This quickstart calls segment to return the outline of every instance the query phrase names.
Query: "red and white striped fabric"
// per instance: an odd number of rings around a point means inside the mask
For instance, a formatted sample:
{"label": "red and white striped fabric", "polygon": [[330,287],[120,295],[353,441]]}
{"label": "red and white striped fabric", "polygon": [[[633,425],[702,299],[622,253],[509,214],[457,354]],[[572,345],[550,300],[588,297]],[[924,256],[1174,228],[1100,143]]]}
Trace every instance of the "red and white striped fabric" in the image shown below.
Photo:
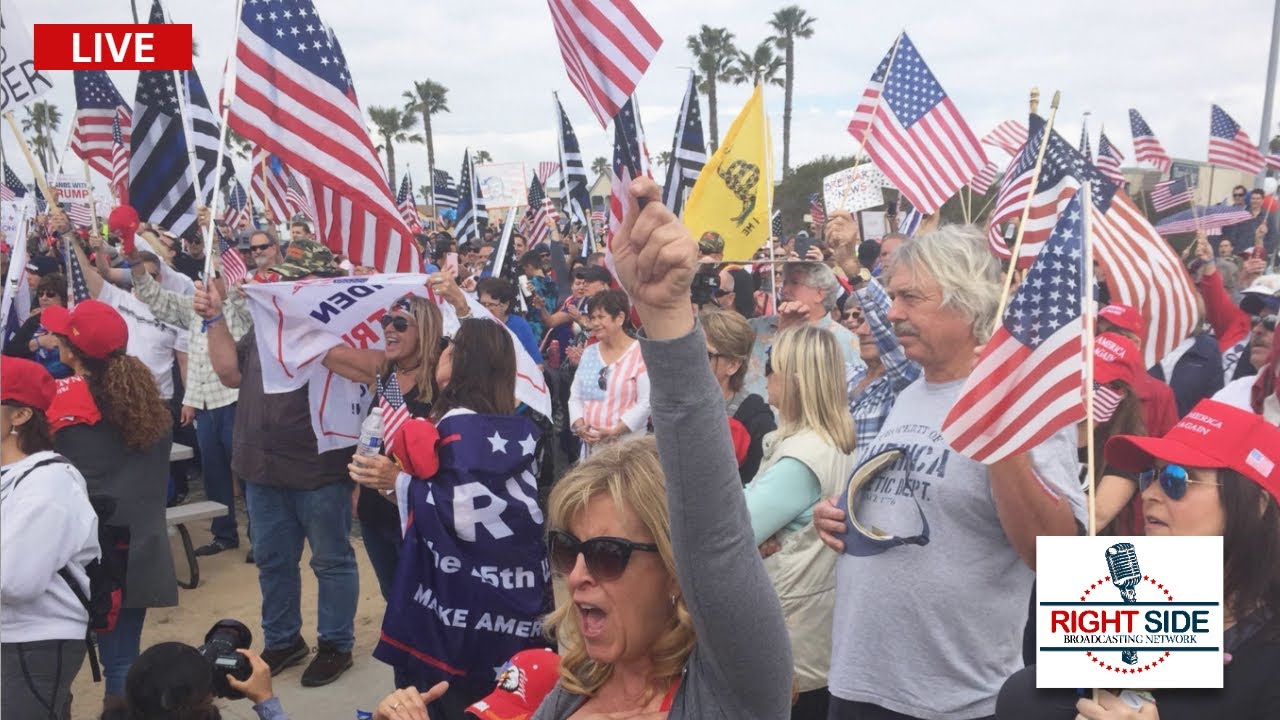
{"label": "red and white striped fabric", "polygon": [[[318,237],[333,251],[348,257],[352,263],[387,271],[411,272],[419,268],[418,250],[399,212],[373,145],[350,78],[350,72],[337,39],[319,17],[311,0],[295,0],[294,13],[263,12],[246,2],[240,18],[235,49],[236,75],[235,96],[229,118],[230,126],[242,136],[280,158],[289,168],[309,179],[318,215]],[[306,27],[321,28],[312,43],[299,43],[289,32],[298,30],[298,16],[305,16]]]}
{"label": "red and white striped fabric", "polygon": [[1208,162],[1240,170],[1249,173],[1258,173],[1266,166],[1266,159],[1247,133],[1219,106],[1213,105],[1211,111],[1211,124],[1208,148]]}
{"label": "red and white striped fabric", "polygon": [[111,155],[111,171],[109,176],[111,180],[111,186],[119,204],[128,204],[129,166],[130,158],[130,146],[124,135],[123,129],[131,120],[125,108],[118,108],[112,128],[113,143]]}
{"label": "red and white striped fabric", "polygon": [[604,224],[607,219],[605,210],[596,210],[591,212],[591,220],[593,223]]}
{"label": "red and white striped fabric", "polygon": [[89,202],[93,202],[92,197],[86,202],[66,202],[66,211],[68,218],[72,224],[78,227],[90,227],[92,224],[92,213]]}
{"label": "red and white striped fabric", "polygon": [[546,182],[549,177],[560,169],[559,163],[552,161],[540,161],[537,167],[536,172],[539,182],[545,186]]}
{"label": "red and white striped fabric", "polygon": [[105,70],[77,70],[73,72],[77,109],[72,121],[71,148],[75,155],[87,161],[92,169],[112,179],[113,135],[113,124],[119,115],[122,140],[126,149],[131,145],[132,113]]}
{"label": "red and white striped fabric", "polygon": [[314,222],[317,216],[314,205],[303,186],[291,171],[286,176],[287,189],[286,194],[288,206],[295,209],[295,213],[301,213],[310,220]]}
{"label": "red and white striped fabric", "polygon": [[1028,130],[1025,124],[1016,120],[1008,120],[1001,123],[994,129],[982,138],[981,142],[1001,149],[1011,155],[1016,155],[1027,140]]}
{"label": "red and white striped fabric", "polygon": [[1110,141],[1103,130],[1100,135],[1097,158],[1095,164],[1099,171],[1118,186],[1123,186],[1125,181],[1121,167],[1123,156],[1119,151]]}
{"label": "red and white striped fabric", "polygon": [[1125,396],[1119,392],[1105,385],[1094,382],[1093,417],[1096,423],[1105,423],[1110,421]]}
{"label": "red and white striped fabric", "polygon": [[[296,211],[290,205],[285,180],[282,174],[273,173],[270,162],[271,154],[265,151],[261,145],[254,145],[251,154],[251,194],[258,207],[268,209],[274,216],[277,223],[288,221]],[[282,168],[287,174],[287,169]]]}
{"label": "red and white striped fabric", "polygon": [[1266,156],[1266,164],[1269,169],[1280,170],[1280,154],[1270,154]]}
{"label": "red and white striped fabric", "polygon": [[986,194],[999,173],[999,163],[996,161],[990,161],[967,183],[974,192],[981,194]]}
{"label": "red and white striped fabric", "polygon": [[603,127],[615,116],[631,95],[662,43],[662,39],[648,22],[629,0],[547,0],[569,79],[582,95]]}
{"label": "red and white striped fabric", "polygon": [[[649,381],[646,367],[638,342],[634,342],[612,365],[605,366],[599,355],[599,345],[588,346],[579,367],[588,366],[595,372],[579,372],[575,378],[575,388],[571,391],[570,408],[570,421],[574,423],[579,416],[591,428],[610,429],[625,421],[632,434],[644,434],[647,425],[649,396]],[[605,384],[603,392],[598,387],[603,376]],[[595,359],[586,357],[588,353],[596,355]]]}

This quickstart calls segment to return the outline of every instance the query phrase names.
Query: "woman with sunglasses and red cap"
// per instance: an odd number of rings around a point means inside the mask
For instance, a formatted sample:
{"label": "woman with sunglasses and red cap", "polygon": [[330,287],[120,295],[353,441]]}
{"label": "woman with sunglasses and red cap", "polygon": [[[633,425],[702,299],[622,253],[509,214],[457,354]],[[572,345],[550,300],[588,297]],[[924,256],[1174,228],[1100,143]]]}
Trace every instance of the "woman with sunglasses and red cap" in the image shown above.
{"label": "woman with sunglasses and red cap", "polygon": [[[379,319],[384,336],[384,349],[360,349],[341,344],[328,351],[323,360],[324,366],[337,374],[375,389],[380,397],[400,395],[411,417],[427,417],[436,398],[434,375],[442,348],[443,320],[437,304],[426,297],[407,295],[395,301]],[[401,469],[391,457],[379,455],[354,458],[348,468],[358,487],[355,505],[364,543],[384,600],[388,599],[395,576],[402,534],[395,493],[396,481]]]}
{"label": "woman with sunglasses and red cap", "polygon": [[44,368],[30,360],[6,357],[0,363],[0,541],[0,638],[0,714],[7,718],[69,718],[71,685],[85,659],[89,614],[69,583],[73,582],[87,595],[89,587],[86,565],[100,556],[96,515],[88,497],[85,480],[78,470],[54,453],[46,412],[56,393],[55,381]]}
{"label": "woman with sunglasses and red cap", "polygon": [[147,609],[177,605],[177,583],[165,520],[172,421],[168,405],[162,400],[150,370],[138,359],[125,354],[129,330],[117,310],[96,300],[84,300],[71,311],[53,306],[42,312],[44,326],[57,337],[61,359],[75,371],[75,376],[59,382],[58,392],[49,410],[56,449],[85,476],[90,496],[114,502],[114,511],[102,520],[107,524],[128,529],[128,544],[122,603],[115,627],[111,631],[97,633],[107,697],[123,695],[125,677],[139,650],[139,643]]}
{"label": "woman with sunglasses and red cap", "polygon": [[55,306],[65,307],[67,295],[67,284],[64,276],[59,273],[53,273],[40,278],[36,291],[38,306],[32,309],[32,314],[14,334],[4,347],[3,355],[31,359],[43,366],[56,380],[72,375],[71,369],[61,361],[53,337],[41,327],[40,316],[45,308]]}
{"label": "woman with sunglasses and red cap", "polygon": [[1034,665],[1014,675],[1003,687],[997,705],[997,718],[1116,720],[1202,720],[1210,717],[1237,720],[1272,720],[1280,716],[1280,694],[1277,690],[1276,668],[1280,667],[1280,545],[1280,431],[1256,414],[1212,400],[1203,400],[1162,438],[1117,435],[1105,445],[1105,462],[1127,472],[1137,473],[1147,536],[1222,536],[1224,557],[1224,673],[1222,690],[1161,690],[1154,693],[1156,703],[1139,703],[1137,707],[1109,692],[1100,690],[1098,703],[1069,691],[1036,691]]}

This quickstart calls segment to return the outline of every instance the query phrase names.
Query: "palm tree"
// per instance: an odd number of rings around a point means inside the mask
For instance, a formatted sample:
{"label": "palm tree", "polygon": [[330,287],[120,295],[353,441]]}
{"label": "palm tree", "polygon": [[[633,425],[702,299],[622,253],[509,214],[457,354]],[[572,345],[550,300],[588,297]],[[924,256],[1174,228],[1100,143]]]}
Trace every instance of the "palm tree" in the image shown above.
{"label": "palm tree", "polygon": [[672,159],[672,155],[670,151],[660,151],[655,158],[655,164],[659,166],[664,170],[670,165]]}
{"label": "palm tree", "polygon": [[729,72],[730,81],[736,85],[749,85],[768,84],[781,87],[785,83],[779,74],[783,69],[784,61],[775,55],[772,44],[767,40],[760,43],[751,54],[741,50],[735,60]]}
{"label": "palm tree", "polygon": [[609,161],[604,157],[598,157],[593,160],[591,167],[592,172],[597,175],[603,175],[608,174],[610,167]]}
{"label": "palm tree", "polygon": [[418,118],[417,114],[407,113],[396,107],[369,106],[368,111],[372,122],[383,139],[383,144],[377,148],[386,151],[386,156],[389,186],[394,192],[398,187],[396,183],[394,144],[398,142],[403,143],[423,143],[423,136],[409,133],[417,126]]}
{"label": "palm tree", "polygon": [[697,69],[698,89],[706,95],[708,103],[710,139],[710,149],[714,153],[718,146],[717,99],[717,83],[728,81],[733,60],[737,53],[733,40],[733,35],[725,28],[713,28],[705,24],[700,27],[699,35],[690,35],[687,40],[687,45],[694,58]]}
{"label": "palm tree", "polygon": [[473,157],[473,164],[480,164],[491,163],[493,160],[491,154],[486,150],[478,150]]}
{"label": "palm tree", "polygon": [[43,171],[47,174],[57,159],[54,143],[54,136],[59,129],[62,116],[57,106],[45,101],[38,101],[25,108],[26,116],[22,121],[22,130],[29,135],[28,140],[41,164]]}
{"label": "palm tree", "polygon": [[785,72],[783,130],[783,177],[790,173],[789,151],[795,69],[794,51],[796,38],[808,39],[813,36],[815,19],[797,5],[791,5],[776,11],[769,24],[776,34],[770,39],[776,47],[784,51]]}
{"label": "palm tree", "polygon": [[428,177],[433,183],[434,173],[434,154],[433,131],[431,120],[432,115],[444,112],[450,112],[447,102],[448,88],[431,80],[415,81],[411,90],[404,91],[403,96],[406,100],[405,113],[417,113],[421,115],[428,154]]}

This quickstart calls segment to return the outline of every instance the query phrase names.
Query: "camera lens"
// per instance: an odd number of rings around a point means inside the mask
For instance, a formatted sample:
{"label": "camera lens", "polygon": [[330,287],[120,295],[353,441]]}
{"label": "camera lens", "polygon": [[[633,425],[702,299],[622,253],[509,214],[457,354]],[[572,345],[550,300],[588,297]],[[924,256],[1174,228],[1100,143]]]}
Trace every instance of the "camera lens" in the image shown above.
{"label": "camera lens", "polygon": [[232,676],[241,681],[247,680],[253,672],[248,659],[236,650],[249,648],[252,642],[252,633],[244,624],[232,619],[225,619],[217,622],[206,635],[204,644],[197,649],[209,664],[212,675],[213,689],[217,696],[232,699],[240,699],[242,695],[230,687],[226,677]]}

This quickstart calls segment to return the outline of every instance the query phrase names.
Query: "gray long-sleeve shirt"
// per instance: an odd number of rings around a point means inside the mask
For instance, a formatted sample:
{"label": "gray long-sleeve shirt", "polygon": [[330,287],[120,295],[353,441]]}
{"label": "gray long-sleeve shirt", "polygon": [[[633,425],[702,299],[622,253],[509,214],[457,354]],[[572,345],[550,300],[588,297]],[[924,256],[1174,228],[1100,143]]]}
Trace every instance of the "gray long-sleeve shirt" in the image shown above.
{"label": "gray long-sleeve shirt", "polygon": [[[668,720],[685,720],[721,718],[739,720],[788,718],[793,673],[790,646],[779,603],[755,546],[729,433],[722,395],[706,361],[704,332],[697,327],[692,333],[672,341],[639,340],[651,381],[652,418],[664,474],[678,581],[695,625],[697,639],[669,713]],[[533,720],[565,720],[586,700],[557,686],[542,703]]]}

